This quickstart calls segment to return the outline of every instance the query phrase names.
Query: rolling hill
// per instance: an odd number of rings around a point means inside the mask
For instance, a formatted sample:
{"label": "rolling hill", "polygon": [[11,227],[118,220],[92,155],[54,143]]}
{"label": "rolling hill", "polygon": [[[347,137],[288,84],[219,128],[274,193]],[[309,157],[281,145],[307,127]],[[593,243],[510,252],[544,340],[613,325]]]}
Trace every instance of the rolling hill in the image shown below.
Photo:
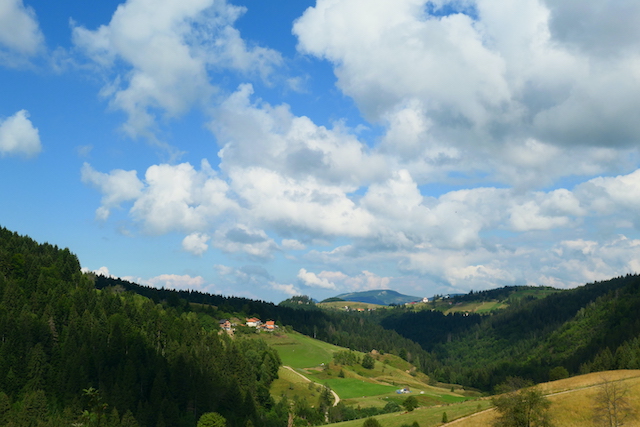
{"label": "rolling hill", "polygon": [[346,293],[338,295],[334,298],[340,299],[345,301],[360,302],[381,305],[393,305],[391,304],[399,305],[422,300],[422,297],[408,296],[392,290],[386,289],[379,290],[374,290],[359,292]]}

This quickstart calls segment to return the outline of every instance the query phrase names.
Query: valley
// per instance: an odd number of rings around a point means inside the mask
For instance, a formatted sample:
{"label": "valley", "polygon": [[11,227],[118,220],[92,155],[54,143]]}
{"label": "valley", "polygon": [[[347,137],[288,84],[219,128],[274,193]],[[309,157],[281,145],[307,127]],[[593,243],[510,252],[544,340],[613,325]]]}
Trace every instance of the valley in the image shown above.
{"label": "valley", "polygon": [[[205,413],[222,417],[227,427],[300,427],[333,424],[357,427],[373,416],[384,427],[457,425],[462,426],[491,426],[496,420],[501,399],[533,392],[550,405],[546,414],[560,426],[592,425],[603,387],[614,387],[630,402],[640,401],[640,277],[629,275],[565,290],[537,287],[508,287],[405,305],[373,305],[364,301],[315,303],[307,296],[276,304],[244,298],[144,286],[121,279],[82,272],[74,253],[0,228],[0,426],[66,426],[70,424],[112,427],[195,426]],[[634,406],[624,410],[626,426],[638,425]],[[522,384],[506,393],[501,388],[509,383]],[[269,328],[249,327],[261,318]],[[355,309],[343,310],[338,304],[348,304]]]}

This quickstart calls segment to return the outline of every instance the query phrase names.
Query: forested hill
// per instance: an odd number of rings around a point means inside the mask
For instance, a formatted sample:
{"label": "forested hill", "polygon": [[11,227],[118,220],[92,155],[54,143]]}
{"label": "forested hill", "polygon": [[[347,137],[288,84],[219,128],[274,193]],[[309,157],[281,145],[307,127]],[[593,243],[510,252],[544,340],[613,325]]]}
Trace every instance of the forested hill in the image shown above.
{"label": "forested hill", "polygon": [[200,414],[212,411],[222,414],[231,426],[281,426],[286,424],[287,410],[279,410],[269,396],[268,389],[277,372],[280,362],[276,353],[259,340],[233,341],[219,334],[218,328],[206,330],[198,314],[155,303],[136,294],[97,291],[89,278],[81,273],[77,258],[68,250],[42,244],[0,227],[0,425],[31,426],[107,425],[112,426],[194,426]]}
{"label": "forested hill", "polygon": [[379,320],[382,325],[397,331],[421,344],[425,349],[432,350],[439,360],[447,361],[432,373],[442,381],[466,384],[488,390],[509,376],[520,376],[538,382],[546,381],[560,374],[568,375],[608,369],[640,368],[640,277],[635,274],[595,283],[553,294],[539,300],[521,301],[504,310],[488,316],[458,313],[446,315],[437,311],[412,312],[400,309]]}
{"label": "forested hill", "polygon": [[230,317],[234,313],[241,317],[255,317],[277,321],[279,324],[289,326],[301,333],[329,343],[359,351],[368,352],[374,349],[388,353],[401,354],[416,366],[425,371],[430,371],[436,366],[433,357],[418,344],[402,336],[397,332],[383,327],[375,321],[368,318],[335,311],[310,310],[308,305],[304,304],[295,309],[293,304],[281,305],[238,297],[232,297],[208,294],[197,291],[160,289],[144,286],[116,278],[98,276],[94,279],[96,288],[101,289],[118,288],[144,296],[157,303],[164,302],[171,306],[188,310],[194,304],[210,306],[210,314],[218,318]]}

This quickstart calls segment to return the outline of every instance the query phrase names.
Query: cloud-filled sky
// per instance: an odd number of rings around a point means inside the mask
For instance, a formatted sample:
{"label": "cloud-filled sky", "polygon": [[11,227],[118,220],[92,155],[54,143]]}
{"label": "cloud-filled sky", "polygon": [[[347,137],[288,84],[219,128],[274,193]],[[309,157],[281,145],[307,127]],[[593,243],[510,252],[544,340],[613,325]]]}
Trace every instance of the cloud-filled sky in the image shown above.
{"label": "cloud-filled sky", "polygon": [[417,296],[486,289],[508,285],[546,285],[567,288],[640,270],[640,2],[628,0],[521,0],[513,3],[490,0],[130,0],[86,1],[0,0],[0,226],[73,250],[85,268],[155,286],[243,296],[277,302],[297,293],[321,299],[345,292],[386,288]]}

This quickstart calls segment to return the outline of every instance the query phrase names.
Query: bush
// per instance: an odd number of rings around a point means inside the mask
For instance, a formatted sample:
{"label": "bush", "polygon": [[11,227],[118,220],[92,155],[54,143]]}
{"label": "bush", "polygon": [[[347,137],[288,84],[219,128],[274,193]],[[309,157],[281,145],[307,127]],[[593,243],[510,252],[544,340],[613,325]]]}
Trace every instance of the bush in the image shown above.
{"label": "bush", "polygon": [[368,369],[373,369],[375,365],[375,361],[372,356],[368,353],[363,356],[362,362],[361,364],[363,368]]}
{"label": "bush", "polygon": [[419,406],[417,399],[413,396],[409,396],[402,404],[403,407],[409,412],[413,411],[415,409]]}
{"label": "bush", "polygon": [[363,424],[363,427],[381,427],[381,425],[378,420],[372,417],[370,417],[365,420]]}

